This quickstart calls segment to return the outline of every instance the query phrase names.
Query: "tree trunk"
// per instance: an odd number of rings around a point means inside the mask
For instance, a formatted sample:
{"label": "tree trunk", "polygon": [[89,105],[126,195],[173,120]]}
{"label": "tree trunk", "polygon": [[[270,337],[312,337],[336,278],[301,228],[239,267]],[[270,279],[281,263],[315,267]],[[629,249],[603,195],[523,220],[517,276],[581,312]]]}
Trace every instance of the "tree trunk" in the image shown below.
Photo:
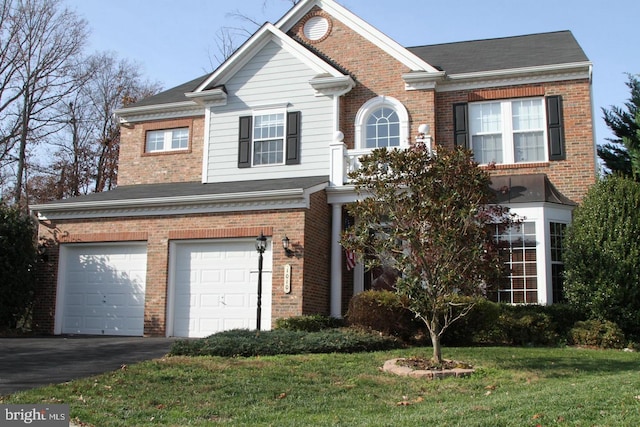
{"label": "tree trunk", "polygon": [[441,347],[440,336],[438,332],[434,327],[429,328],[430,334],[433,350],[433,361],[436,363],[442,363],[442,351]]}

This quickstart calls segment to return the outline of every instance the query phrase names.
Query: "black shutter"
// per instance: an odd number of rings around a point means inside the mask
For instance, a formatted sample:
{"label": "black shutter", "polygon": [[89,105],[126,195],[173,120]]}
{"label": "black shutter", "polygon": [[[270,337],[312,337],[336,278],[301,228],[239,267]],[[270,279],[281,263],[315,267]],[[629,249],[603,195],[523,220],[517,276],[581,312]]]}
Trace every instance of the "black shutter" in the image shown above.
{"label": "black shutter", "polygon": [[238,157],[238,168],[247,168],[251,167],[251,152],[252,130],[252,116],[242,116],[239,121],[239,134]]}
{"label": "black shutter", "polygon": [[565,160],[566,156],[565,150],[564,135],[563,121],[562,100],[562,96],[548,96],[546,99],[548,135],[549,153],[549,160],[554,161],[561,160]]}
{"label": "black shutter", "polygon": [[454,105],[454,142],[455,146],[460,146],[466,149],[470,149],[469,139],[468,118],[468,103],[459,103]]}
{"label": "black shutter", "polygon": [[300,164],[300,111],[296,112],[287,112],[286,150],[286,165]]}

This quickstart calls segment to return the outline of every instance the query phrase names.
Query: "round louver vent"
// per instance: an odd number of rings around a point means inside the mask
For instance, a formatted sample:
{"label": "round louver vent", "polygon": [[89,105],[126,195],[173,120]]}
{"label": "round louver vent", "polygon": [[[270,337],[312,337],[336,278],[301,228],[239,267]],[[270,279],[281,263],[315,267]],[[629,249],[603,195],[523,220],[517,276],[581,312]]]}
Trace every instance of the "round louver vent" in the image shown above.
{"label": "round louver vent", "polygon": [[322,16],[313,16],[306,21],[304,25],[304,37],[311,41],[317,41],[321,39],[326,36],[330,28],[330,24],[328,19]]}

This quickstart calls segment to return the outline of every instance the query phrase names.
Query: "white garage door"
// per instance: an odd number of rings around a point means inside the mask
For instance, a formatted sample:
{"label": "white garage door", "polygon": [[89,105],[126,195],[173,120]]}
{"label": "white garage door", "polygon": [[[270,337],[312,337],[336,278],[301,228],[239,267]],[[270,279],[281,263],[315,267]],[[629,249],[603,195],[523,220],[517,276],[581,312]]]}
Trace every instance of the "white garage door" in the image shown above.
{"label": "white garage door", "polygon": [[143,336],[144,320],[145,282],[147,261],[146,244],[95,244],[61,245],[58,290],[59,297],[57,302],[55,332],[66,334],[115,335]]}
{"label": "white garage door", "polygon": [[[235,329],[256,329],[257,308],[258,255],[255,249],[255,239],[235,239],[229,240],[176,242],[171,245],[170,286],[170,305],[168,335],[182,337],[204,337],[220,331]],[[266,330],[271,327],[271,252],[269,244],[263,260],[261,319],[261,329]]]}

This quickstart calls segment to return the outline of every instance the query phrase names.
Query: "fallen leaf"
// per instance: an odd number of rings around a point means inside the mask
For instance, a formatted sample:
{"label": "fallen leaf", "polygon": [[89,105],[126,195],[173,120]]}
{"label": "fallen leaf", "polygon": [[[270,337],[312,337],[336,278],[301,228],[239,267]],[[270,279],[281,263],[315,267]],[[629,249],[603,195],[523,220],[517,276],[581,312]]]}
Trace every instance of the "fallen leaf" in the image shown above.
{"label": "fallen leaf", "polygon": [[400,401],[402,402],[397,402],[396,406],[410,406],[411,404],[410,402],[406,401]]}
{"label": "fallen leaf", "polygon": [[536,414],[531,418],[534,419],[539,419],[543,417],[543,415],[541,414]]}
{"label": "fallen leaf", "polygon": [[488,396],[492,394],[492,391],[490,390],[486,392],[485,395],[486,396]]}
{"label": "fallen leaf", "polygon": [[635,399],[640,401],[640,395],[637,395],[633,397],[635,398]]}
{"label": "fallen leaf", "polygon": [[287,394],[286,393],[282,393],[278,395],[277,398],[278,399],[283,399],[287,397]]}
{"label": "fallen leaf", "polygon": [[489,385],[484,388],[487,390],[494,390],[496,389],[496,385]]}

